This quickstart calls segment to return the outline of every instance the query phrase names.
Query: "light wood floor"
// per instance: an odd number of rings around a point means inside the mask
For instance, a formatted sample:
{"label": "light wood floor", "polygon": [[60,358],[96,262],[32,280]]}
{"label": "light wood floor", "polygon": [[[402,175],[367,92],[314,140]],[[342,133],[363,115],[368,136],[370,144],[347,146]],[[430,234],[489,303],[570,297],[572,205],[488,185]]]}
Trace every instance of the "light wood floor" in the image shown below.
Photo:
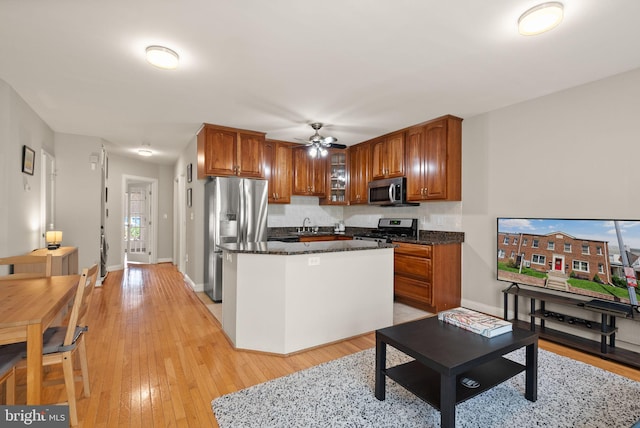
{"label": "light wood floor", "polygon": [[[78,399],[79,417],[82,427],[217,427],[216,422],[210,407],[211,400],[222,395],[362,350],[375,346],[374,334],[370,334],[287,357],[270,356],[257,353],[234,351],[224,335],[219,324],[171,264],[133,265],[124,271],[110,272],[102,287],[96,289],[91,305],[87,342],[91,379],[91,397]],[[572,357],[640,381],[640,371],[576,352],[541,340],[541,348]],[[64,401],[64,389],[58,386],[45,387],[43,399],[53,402]],[[45,379],[62,376],[60,371],[54,370],[45,374]],[[24,392],[19,391],[18,400],[24,400]]]}

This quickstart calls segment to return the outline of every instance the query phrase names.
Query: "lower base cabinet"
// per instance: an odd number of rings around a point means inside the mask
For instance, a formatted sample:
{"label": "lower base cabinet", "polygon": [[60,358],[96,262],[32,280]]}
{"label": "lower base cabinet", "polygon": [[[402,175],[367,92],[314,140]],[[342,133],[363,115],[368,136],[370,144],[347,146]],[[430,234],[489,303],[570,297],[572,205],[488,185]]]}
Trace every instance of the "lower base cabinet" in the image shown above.
{"label": "lower base cabinet", "polygon": [[396,301],[434,313],[460,306],[461,294],[461,243],[428,245],[400,242],[394,242],[397,246],[394,252],[394,296]]}

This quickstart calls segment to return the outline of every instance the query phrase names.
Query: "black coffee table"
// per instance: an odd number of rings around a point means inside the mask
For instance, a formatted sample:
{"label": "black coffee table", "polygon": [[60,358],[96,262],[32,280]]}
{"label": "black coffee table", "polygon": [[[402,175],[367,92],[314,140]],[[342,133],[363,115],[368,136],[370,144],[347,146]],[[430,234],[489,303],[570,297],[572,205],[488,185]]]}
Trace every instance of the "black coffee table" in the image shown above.
{"label": "black coffee table", "polygon": [[[455,405],[466,400],[503,382],[521,372],[526,370],[526,382],[525,397],[530,401],[537,401],[537,363],[538,337],[537,333],[514,327],[512,332],[489,338],[439,321],[436,316],[381,329],[376,331],[376,362],[375,395],[378,400],[385,400],[385,375],[440,411],[442,428],[455,426]],[[390,345],[415,359],[410,362],[386,369],[386,345]],[[506,354],[526,345],[526,366],[502,357]],[[471,387],[461,384],[464,377],[477,383],[467,382]]]}

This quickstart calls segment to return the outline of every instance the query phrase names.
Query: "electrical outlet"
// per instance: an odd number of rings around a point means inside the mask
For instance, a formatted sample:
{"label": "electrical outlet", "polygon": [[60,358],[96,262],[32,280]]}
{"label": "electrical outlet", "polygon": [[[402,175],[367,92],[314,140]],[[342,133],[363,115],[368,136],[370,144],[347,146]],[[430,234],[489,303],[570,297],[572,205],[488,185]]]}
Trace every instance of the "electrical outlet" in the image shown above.
{"label": "electrical outlet", "polygon": [[315,266],[320,265],[320,258],[318,257],[309,257],[308,260],[308,265],[311,266]]}

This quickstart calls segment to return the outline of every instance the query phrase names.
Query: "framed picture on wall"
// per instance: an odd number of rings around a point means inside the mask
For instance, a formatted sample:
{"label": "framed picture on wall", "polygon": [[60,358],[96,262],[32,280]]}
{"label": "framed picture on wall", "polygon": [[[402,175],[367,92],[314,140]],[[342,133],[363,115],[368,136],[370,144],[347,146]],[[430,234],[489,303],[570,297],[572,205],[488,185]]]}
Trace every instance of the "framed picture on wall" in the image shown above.
{"label": "framed picture on wall", "polygon": [[23,148],[22,165],[22,172],[30,175],[34,175],[35,155],[35,151],[24,144]]}
{"label": "framed picture on wall", "polygon": [[187,182],[191,183],[192,181],[192,163],[189,163],[187,166]]}
{"label": "framed picture on wall", "polygon": [[187,191],[187,205],[188,207],[192,207],[192,188],[188,188]]}

